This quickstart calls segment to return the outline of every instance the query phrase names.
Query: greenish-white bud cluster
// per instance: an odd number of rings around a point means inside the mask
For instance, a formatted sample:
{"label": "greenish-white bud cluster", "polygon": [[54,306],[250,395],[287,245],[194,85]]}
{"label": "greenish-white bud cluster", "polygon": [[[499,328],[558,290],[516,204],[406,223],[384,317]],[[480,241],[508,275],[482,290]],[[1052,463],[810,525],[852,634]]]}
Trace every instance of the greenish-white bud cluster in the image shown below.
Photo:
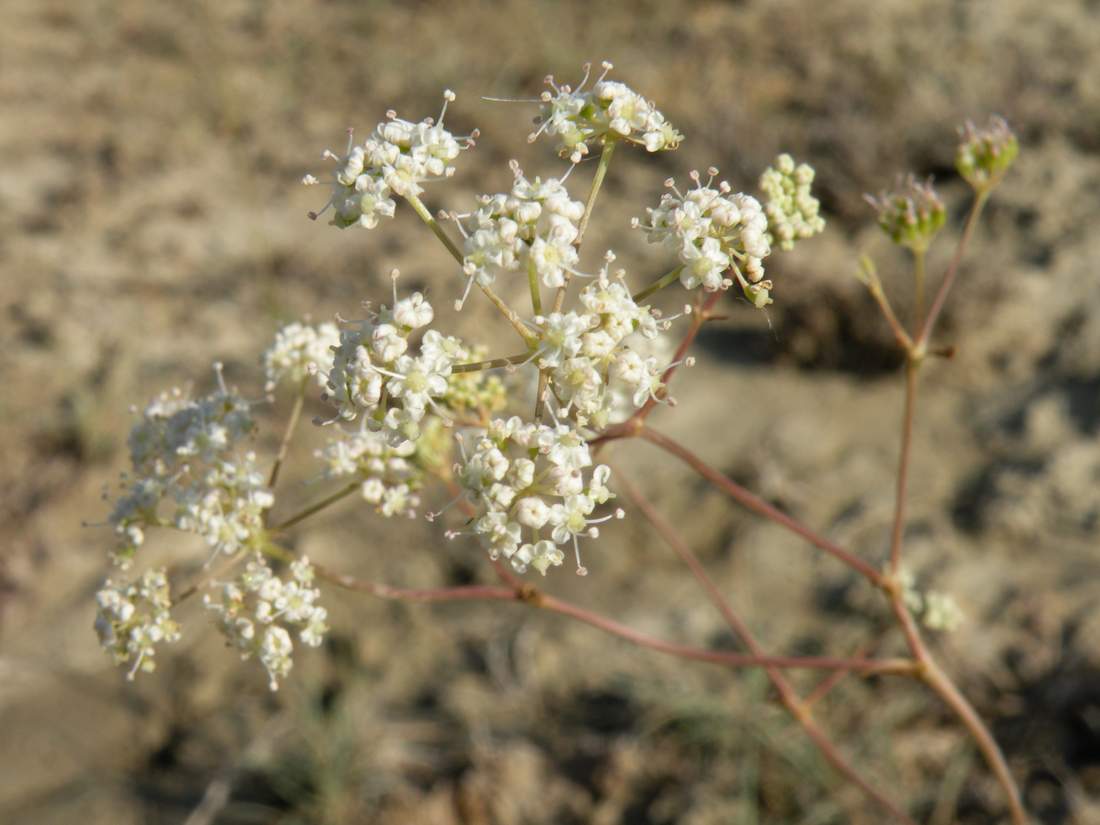
{"label": "greenish-white bud cluster", "polygon": [[955,162],[958,172],[977,191],[987,191],[997,184],[1016,159],[1019,151],[1018,140],[1004,119],[993,115],[985,128],[978,129],[968,121],[961,130],[961,140],[957,149]]}
{"label": "greenish-white bud cluster", "polygon": [[760,178],[759,186],[765,197],[765,209],[768,219],[769,242],[783,250],[791,250],[797,240],[810,238],[824,230],[825,222],[819,213],[821,203],[810,193],[815,174],[813,168],[806,163],[796,164],[791,155],[784,153],[777,157],[774,166],[767,168]]}
{"label": "greenish-white bud cluster", "polygon": [[883,191],[877,198],[869,195],[864,197],[877,213],[877,223],[886,235],[896,244],[918,251],[925,250],[943,226],[946,219],[945,207],[932,185],[931,180],[919,183],[912,174],[900,179],[895,189],[891,191]]}

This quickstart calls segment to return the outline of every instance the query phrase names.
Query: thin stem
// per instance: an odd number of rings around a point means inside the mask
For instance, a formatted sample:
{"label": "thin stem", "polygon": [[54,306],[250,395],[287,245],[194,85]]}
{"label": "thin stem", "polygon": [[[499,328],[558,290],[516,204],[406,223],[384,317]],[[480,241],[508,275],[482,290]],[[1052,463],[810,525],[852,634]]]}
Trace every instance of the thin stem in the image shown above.
{"label": "thin stem", "polygon": [[271,527],[271,531],[282,531],[294,526],[357,491],[361,489],[361,482],[353,482],[323,499],[305,508],[289,518]]}
{"label": "thin stem", "polygon": [[[822,701],[830,692],[842,682],[846,674],[842,672],[838,671],[829,674],[818,684],[813,688],[803,701],[805,707],[810,708]],[[859,659],[866,655],[866,650],[862,649],[856,655]],[[913,661],[914,673],[914,675],[916,670],[916,663]]]}
{"label": "thin stem", "polygon": [[575,246],[579,248],[587,229],[597,197],[607,173],[617,142],[614,138],[609,137],[604,139],[603,147],[593,181],[578,228],[578,235],[574,242]]}
{"label": "thin stem", "polygon": [[[764,656],[709,650],[670,642],[654,637],[574,604],[545,594],[525,583],[518,588],[484,585],[416,589],[394,587],[335,572],[314,562],[314,568],[318,577],[338,587],[386,599],[419,602],[476,601],[502,601],[517,602],[570,617],[636,644],[678,657],[733,667],[769,667],[833,671],[840,670],[868,673],[894,673],[903,671],[904,660],[839,659],[830,657]],[[268,554],[285,561],[293,560],[294,554],[276,545],[269,545],[265,550]]]}
{"label": "thin stem", "polygon": [[[491,563],[499,579],[511,588],[514,593],[533,593],[538,594],[536,590],[508,568],[504,562],[498,559],[491,559]],[[450,495],[457,499],[459,508],[471,520],[476,514],[476,510],[470,501],[463,495],[463,491],[455,481],[450,471],[444,466],[436,472],[448,489]]]}
{"label": "thin stem", "polygon": [[896,672],[903,660],[891,662],[867,660],[847,660],[828,657],[797,657],[731,653],[723,651],[714,651],[668,642],[648,635],[583,608],[548,595],[542,595],[534,606],[574,618],[639,645],[682,658],[704,661],[734,667],[752,667],[825,670],[848,670],[860,672]]}
{"label": "thin stem", "polygon": [[[406,201],[411,205],[416,213],[442,243],[455,260],[461,265],[464,261],[464,257],[461,251],[443,229],[418,197],[412,194],[405,196]],[[518,314],[507,305],[490,287],[478,283],[479,288],[509,322],[524,341],[529,346],[536,340],[536,336],[524,325]]]}
{"label": "thin stem", "polygon": [[208,571],[193,582],[190,586],[179,592],[172,601],[173,608],[189,599],[236,564],[240,559],[243,551],[238,551],[215,571]]}
{"label": "thin stem", "polygon": [[[704,323],[711,319],[710,311],[720,298],[721,293],[715,291],[693,312],[691,325],[681,341],[671,361],[675,366],[670,366],[662,376],[662,384],[667,385],[693,343]],[[598,451],[605,444],[615,440],[634,437],[640,433],[646,418],[656,407],[657,401],[650,397],[644,405],[625,421],[610,427],[589,442],[591,448]]]}
{"label": "thin stem", "polygon": [[897,317],[879,281],[875,278],[868,285],[868,290],[878,305],[889,325],[900,348],[904,350],[907,354],[913,351],[913,341]]}
{"label": "thin stem", "polygon": [[1013,825],[1027,825],[1028,817],[1022,803],[1019,791],[1003,753],[973,707],[935,662],[929,659],[924,662],[923,679],[955,713],[971,734],[1007,797]]}
{"label": "thin stem", "polygon": [[406,201],[410,204],[420,218],[432,231],[451,255],[460,265],[464,263],[464,256],[462,252],[430,212],[417,195],[405,195]]}
{"label": "thin stem", "polygon": [[528,282],[533,312],[536,315],[542,315],[542,310],[541,291],[538,279],[538,273],[533,258],[528,261]]}
{"label": "thin stem", "polygon": [[977,192],[966,221],[963,233],[957,246],[944,277],[936,294],[933,303],[916,339],[916,346],[919,351],[926,346],[932,331],[944,306],[947,296],[957,276],[959,266],[989,195],[989,189]]}
{"label": "thin stem", "polygon": [[477,362],[454,365],[452,368],[452,373],[465,373],[500,368],[504,368],[523,363],[531,359],[531,352],[518,354]]}
{"label": "thin stem", "polygon": [[[737,614],[710,577],[697,557],[673,527],[623,474],[615,473],[619,484],[665,541],[689,568],[699,584],[733,631],[749,649],[754,656],[764,659],[761,648],[744,622]],[[827,736],[811,718],[809,704],[800,700],[794,689],[777,667],[764,665],[765,672],[780,696],[780,700],[834,768],[901,822],[912,823],[909,817],[866,781],[843,756]],[[915,662],[903,662],[906,673],[913,675]]]}
{"label": "thin stem", "polygon": [[645,426],[637,433],[644,439],[677,457],[744,507],[770,520],[792,532],[850,567],[876,586],[882,587],[882,575],[870,565],[842,547],[821,536],[800,522],[777,509],[709,465],[698,456],[674,440]]}
{"label": "thin stem", "polygon": [[912,248],[914,275],[914,304],[913,327],[914,335],[921,327],[924,313],[925,295],[925,278],[927,249],[923,246]]}
{"label": "thin stem", "polygon": [[899,463],[896,484],[896,496],[890,548],[890,570],[892,575],[896,576],[900,570],[906,511],[909,470],[917,393],[920,362],[911,357],[906,361],[905,374],[905,397]]}
{"label": "thin stem", "polygon": [[308,376],[303,378],[299,384],[295,397],[294,402],[267,484],[268,488],[274,488],[278,479],[281,468],[288,452],[290,442],[296,429],[303,407],[306,387],[309,380]]}
{"label": "thin stem", "polygon": [[653,294],[677,281],[684,267],[680,266],[675,268],[657,279],[649,285],[632,296],[634,301],[638,303]]}
{"label": "thin stem", "polygon": [[[578,233],[572,245],[579,250],[588,226],[598,194],[601,188],[616,146],[616,140],[605,137],[602,150],[592,184],[578,228]],[[540,369],[536,393],[534,416],[536,421],[541,420],[548,391],[550,377],[549,371]],[[564,272],[563,283],[556,291],[552,311],[556,313],[561,311],[571,277],[570,272]]]}
{"label": "thin stem", "polygon": [[796,716],[807,734],[833,768],[850,782],[858,787],[869,797],[873,799],[896,819],[906,825],[915,825],[915,821],[867,782],[839,752],[827,736],[810,716],[808,710],[803,710],[804,716]]}

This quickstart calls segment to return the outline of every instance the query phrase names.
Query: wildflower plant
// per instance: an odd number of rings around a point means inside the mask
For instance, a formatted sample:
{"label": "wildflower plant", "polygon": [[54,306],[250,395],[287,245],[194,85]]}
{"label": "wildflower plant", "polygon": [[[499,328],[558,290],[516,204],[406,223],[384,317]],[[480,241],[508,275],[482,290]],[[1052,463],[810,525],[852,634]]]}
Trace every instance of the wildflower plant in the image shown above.
{"label": "wildflower plant", "polygon": [[[103,647],[130,676],[154,669],[160,647],[187,633],[177,614],[179,603],[199,592],[213,623],[242,658],[259,661],[273,690],[290,675],[297,648],[322,645],[327,629],[324,587],[338,587],[392,599],[513,601],[565,615],[666,654],[733,667],[763,667],[779,698],[831,764],[897,821],[912,822],[908,814],[867,781],[830,740],[810,711],[843,674],[904,676],[926,685],[957,713],[1003,787],[1014,823],[1026,822],[1013,778],[993,737],[929,651],[918,626],[947,631],[963,618],[952,598],[939,592],[919,593],[902,563],[908,473],[918,375],[983,206],[1019,150],[1004,120],[963,131],[957,169],[975,190],[974,206],[928,312],[923,307],[924,253],[945,225],[945,209],[931,184],[904,177],[898,191],[870,199],[885,233],[913,254],[918,302],[911,326],[900,322],[869,259],[859,271],[906,356],[906,389],[895,513],[885,560],[864,559],[773,507],[647,423],[657,405],[671,405],[670,385],[678,367],[691,365],[690,346],[732,286],[741,300],[727,311],[757,311],[782,298],[784,285],[765,277],[766,261],[824,230],[811,167],[783,153],[760,177],[758,193],[740,191],[711,167],[682,189],[672,179],[633,224],[672,267],[655,281],[639,284],[607,249],[594,269],[585,265],[581,245],[614,154],[621,144],[651,153],[675,150],[684,139],[650,100],[609,76],[608,63],[591,85],[589,67],[576,89],[547,80],[549,89],[528,103],[536,107],[534,140],[546,135],[572,164],[551,175],[529,176],[513,162],[509,191],[481,194],[466,212],[433,214],[421,200],[425,183],[449,178],[478,134],[456,137],[443,126],[450,90],[439,117],[407,122],[391,111],[360,145],[350,136],[343,156],[323,153],[335,165],[328,202],[320,209],[339,228],[377,229],[407,204],[442,245],[457,309],[480,292],[518,336],[517,352],[492,357],[484,343],[463,341],[440,328],[432,303],[420,292],[405,292],[395,270],[380,305],[366,303],[360,319],[285,325],[262,355],[260,376],[267,393],[288,392],[295,401],[278,449],[269,461],[256,456],[254,401],[228,387],[216,366],[216,388],[206,397],[171,389],[140,411],[129,440],[131,466],[107,520],[117,536],[111,559],[122,572],[140,562],[147,532],[162,527],[196,535],[204,573],[189,585],[159,566],[121,584],[113,574],[98,593],[96,627]],[[768,655],[671,524],[601,454],[610,442],[642,439],[683,462],[737,503],[791,531],[848,568],[881,594],[903,633],[904,652],[893,657]],[[546,594],[536,583],[559,567],[600,571],[599,538],[629,513],[649,522],[687,566],[743,646],[736,653],[672,644]],[[472,538],[500,583],[416,590],[359,580],[295,556],[284,537],[316,513],[352,496],[382,517],[424,517],[439,522],[442,539]],[[315,483],[341,485],[276,524],[269,519],[283,462],[308,394],[328,410],[314,420],[329,437],[315,455]],[[804,698],[785,673],[798,668],[829,673],[820,688]],[[665,317],[647,299],[667,287],[686,296],[684,311]],[[599,157],[587,193],[577,186],[575,166],[591,154]],[[508,282],[522,284],[530,299],[511,306],[494,290]],[[458,496],[439,512],[424,512],[422,500],[448,488]]]}

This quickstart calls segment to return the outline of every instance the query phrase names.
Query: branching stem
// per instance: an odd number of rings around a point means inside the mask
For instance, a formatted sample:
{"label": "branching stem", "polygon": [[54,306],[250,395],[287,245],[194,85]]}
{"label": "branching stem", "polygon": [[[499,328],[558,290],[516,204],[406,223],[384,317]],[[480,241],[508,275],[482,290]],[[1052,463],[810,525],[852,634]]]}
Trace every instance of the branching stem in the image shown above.
{"label": "branching stem", "polygon": [[963,233],[953,255],[943,280],[936,294],[928,314],[916,338],[915,346],[919,352],[925,347],[943,308],[948,294],[957,276],[960,263],[972,237],[973,233],[989,195],[989,189],[977,192],[966,221]]}
{"label": "branching stem", "polygon": [[842,547],[820,535],[790,516],[784,513],[709,465],[697,455],[673,439],[644,426],[637,435],[680,459],[703,477],[747,509],[772,521],[797,535],[850,567],[876,586],[882,586],[882,575],[870,565]]}
{"label": "branching stem", "polygon": [[[781,702],[807,734],[834,768],[902,823],[912,823],[911,819],[884,795],[872,786],[862,776],[841,754],[834,744],[812,719],[809,704],[801,700],[797,693],[778,667],[763,664],[766,657],[747,625],[734,610],[688,545],[673,527],[623,474],[615,473],[619,484],[650,523],[685,564],[732,631],[750,651],[752,655],[761,659],[764,670],[779,696]],[[915,662],[906,662],[904,671],[911,675],[915,672]]]}

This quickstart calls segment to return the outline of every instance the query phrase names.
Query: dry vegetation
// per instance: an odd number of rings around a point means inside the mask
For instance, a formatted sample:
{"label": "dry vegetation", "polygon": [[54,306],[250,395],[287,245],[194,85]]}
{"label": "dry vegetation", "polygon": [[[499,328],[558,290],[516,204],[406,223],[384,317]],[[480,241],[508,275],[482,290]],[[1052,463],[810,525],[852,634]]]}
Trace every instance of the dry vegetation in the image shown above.
{"label": "dry vegetation", "polygon": [[[875,561],[883,558],[890,519],[900,397],[889,333],[851,274],[858,250],[872,251],[903,293],[901,262],[875,230],[860,197],[905,170],[938,175],[952,211],[964,207],[965,189],[950,172],[954,123],[999,111],[1017,127],[1023,149],[1017,168],[992,205],[945,321],[959,355],[929,369],[917,427],[909,559],[921,582],[955,594],[970,620],[935,648],[998,734],[1033,812],[1046,824],[1100,822],[1100,278],[1100,9],[1095,2],[912,0],[718,3],[388,2],[6,0],[0,40],[0,411],[0,820],[16,823],[181,823],[220,782],[233,792],[216,823],[877,823],[879,815],[832,774],[769,699],[763,678],[666,660],[558,618],[511,607],[393,605],[334,593],[334,634],[321,653],[301,657],[290,683],[275,698],[208,633],[169,649],[157,674],[127,685],[95,646],[90,597],[102,574],[107,537],[79,523],[101,517],[100,486],[121,468],[128,406],[173,383],[206,382],[211,359],[226,360],[232,380],[261,393],[253,357],[282,319],[353,312],[393,266],[438,292],[451,264],[407,211],[385,232],[336,231],[304,219],[319,194],[295,183],[349,124],[368,129],[390,105],[413,117],[432,111],[444,86],[459,92],[451,123],[485,134],[451,185],[427,193],[435,206],[457,206],[510,180],[505,161],[515,155],[533,173],[560,170],[545,146],[526,146],[525,109],[478,101],[479,94],[528,96],[547,71],[571,77],[585,59],[609,58],[689,136],[680,153],[617,160],[588,250],[614,247],[643,283],[665,269],[628,230],[628,205],[654,198],[664,177],[714,163],[742,187],[781,149],[816,165],[831,230],[776,266],[776,304],[768,317],[730,302],[730,319],[704,336],[700,366],[677,377],[682,406],[657,421],[736,478]],[[739,512],[667,460],[643,447],[611,456],[634,469],[774,651],[847,651],[869,642],[891,649],[865,587],[788,536]],[[846,751],[926,822],[993,823],[1002,804],[984,767],[936,700],[905,683],[847,681],[829,698],[822,715]],[[731,644],[724,627],[658,540],[629,519],[588,560],[588,579],[558,574],[548,588],[649,631],[695,643]],[[411,585],[479,580],[487,567],[473,547],[443,544],[427,525],[390,525],[350,505],[326,515],[299,545],[314,557],[360,574]]]}

